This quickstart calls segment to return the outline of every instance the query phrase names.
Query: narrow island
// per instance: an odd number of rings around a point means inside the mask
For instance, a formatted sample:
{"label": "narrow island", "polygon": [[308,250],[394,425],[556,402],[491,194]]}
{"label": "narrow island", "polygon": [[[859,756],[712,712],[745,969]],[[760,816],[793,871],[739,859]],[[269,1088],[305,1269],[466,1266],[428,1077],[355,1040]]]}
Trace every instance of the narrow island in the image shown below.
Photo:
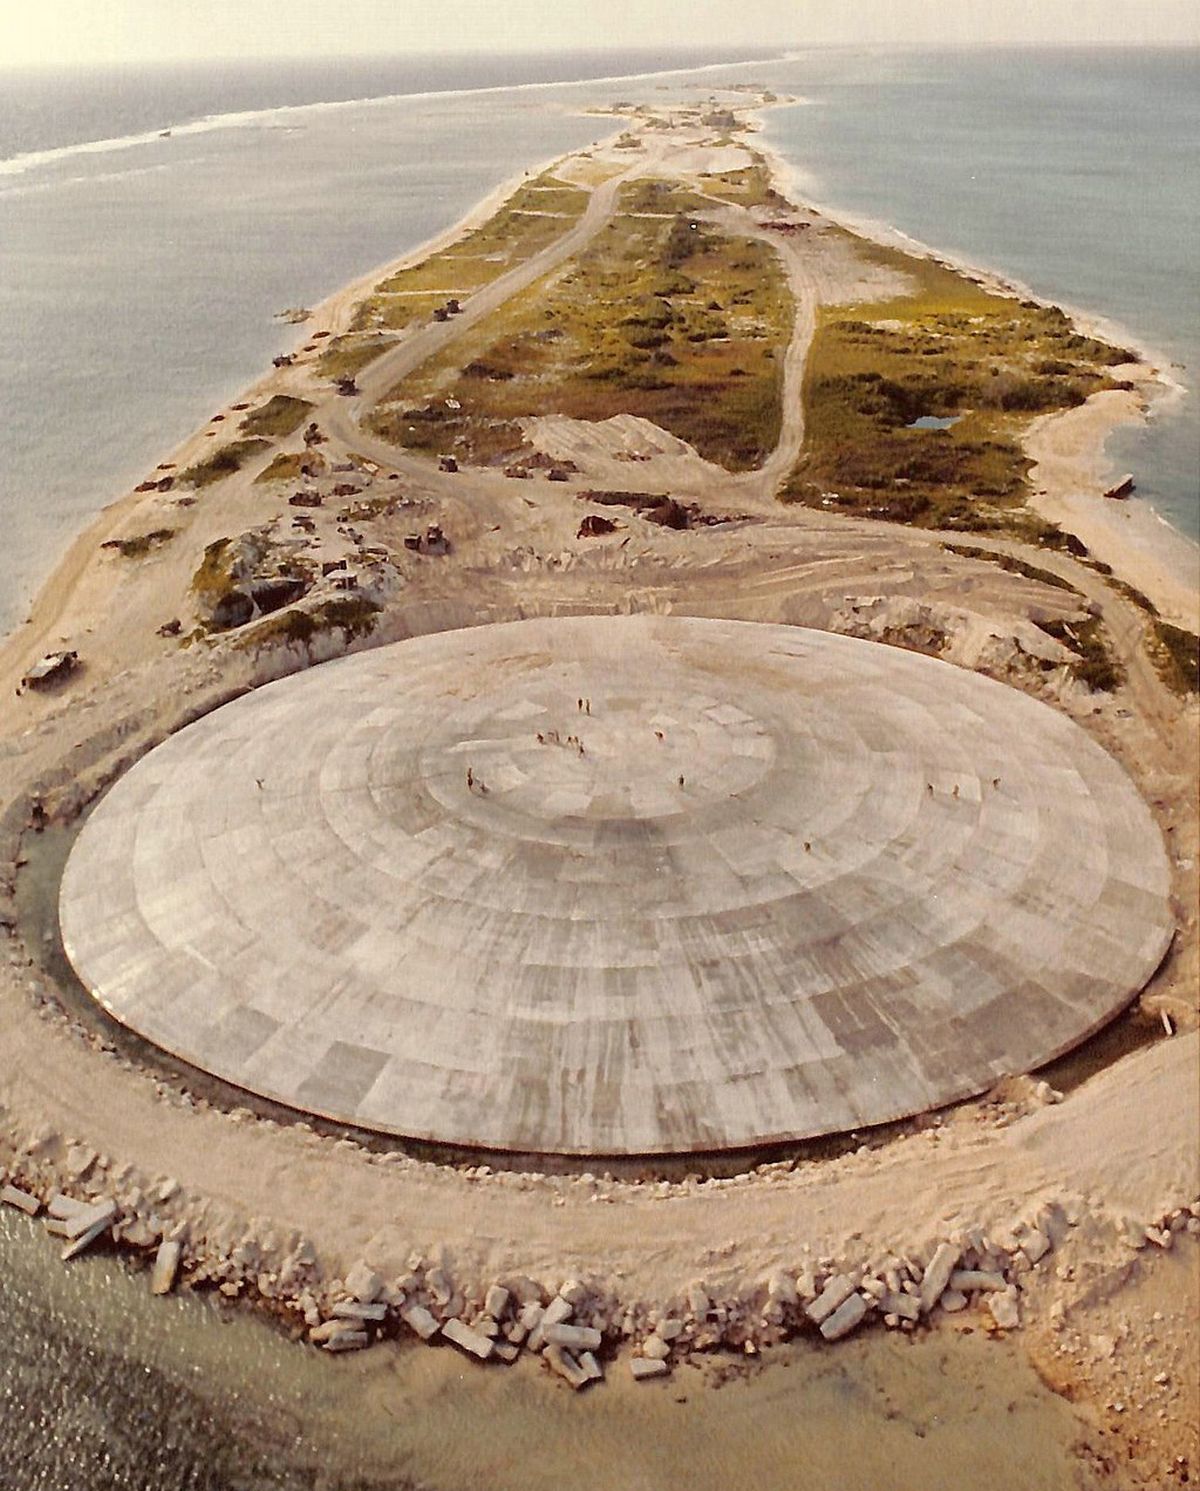
{"label": "narrow island", "polygon": [[[757,131],[772,94],[743,88],[694,104],[614,104],[603,143],[524,173],[435,243],[288,317],[303,339],[80,536],[0,655],[0,920],[7,934],[0,976],[0,1199],[47,1217],[68,1256],[105,1239],[146,1258],[158,1293],[184,1282],[262,1306],[332,1353],[393,1336],[443,1339],[492,1364],[537,1355],[579,1389],[622,1360],[637,1378],[667,1377],[681,1361],[755,1356],[800,1333],[831,1342],[860,1329],[1021,1331],[1042,1377],[1098,1407],[1123,1397],[1148,1466],[1178,1453],[1161,1414],[1196,1390],[1186,1306],[1197,1243],[1197,593],[1105,522],[1103,435],[1155,397],[1147,358],[985,274],[872,240],[798,200]],[[706,1046],[699,1006],[664,1026],[642,1010],[658,996],[639,916],[668,919],[701,882],[717,946],[678,954],[699,989],[734,966],[771,1012],[727,1018]],[[306,925],[326,919],[331,963],[311,980],[285,944],[225,950],[272,988],[272,1009],[239,1005],[213,942],[211,983],[179,961],[241,906],[284,887]],[[521,1035],[551,1002],[563,947],[590,916],[590,962],[608,982],[556,1020],[589,1031],[578,1065],[538,1075]],[[775,994],[846,947],[861,998],[790,1006]],[[921,907],[881,910],[874,855],[939,866]],[[377,1038],[363,940],[383,982],[405,965],[448,996],[414,995]],[[1159,1346],[1139,1377],[1089,1344],[1154,1316]],[[305,1021],[343,974],[363,998],[334,1007],[319,1061],[301,1050]],[[170,907],[138,905],[140,861],[179,877]],[[392,944],[401,859],[428,896]],[[649,1109],[622,1097],[643,1050],[662,1082]],[[510,972],[493,928],[516,919],[538,925]],[[446,1033],[470,1030],[494,1000],[494,1038],[467,1048]],[[493,847],[498,832],[523,840],[520,875]],[[830,890],[783,925],[796,885]],[[216,820],[223,848],[197,853],[194,825]],[[772,813],[737,814],[768,779]],[[1028,1002],[987,1005],[988,979]],[[618,827],[637,855],[610,862]]]}

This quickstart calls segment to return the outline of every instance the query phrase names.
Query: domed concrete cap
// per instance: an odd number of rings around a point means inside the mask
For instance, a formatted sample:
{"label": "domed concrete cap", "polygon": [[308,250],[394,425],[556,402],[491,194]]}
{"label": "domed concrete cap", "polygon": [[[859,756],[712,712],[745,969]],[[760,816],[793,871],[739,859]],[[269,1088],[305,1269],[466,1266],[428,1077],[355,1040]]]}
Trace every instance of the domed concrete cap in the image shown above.
{"label": "domed concrete cap", "polygon": [[677,618],[595,617],[514,622],[425,636],[314,668],[226,705],[156,748],[115,785],[83,826],[61,886],[65,949],[84,984],[116,1019],[198,1068],[292,1107],[389,1133],[496,1149],[597,1155],[721,1149],[876,1124],[958,1099],[1065,1051],[1121,1009],[1159,964],[1171,935],[1166,854],[1149,812],[1121,768],[1067,717],[1015,690],[924,656],[826,633],[775,625]]}

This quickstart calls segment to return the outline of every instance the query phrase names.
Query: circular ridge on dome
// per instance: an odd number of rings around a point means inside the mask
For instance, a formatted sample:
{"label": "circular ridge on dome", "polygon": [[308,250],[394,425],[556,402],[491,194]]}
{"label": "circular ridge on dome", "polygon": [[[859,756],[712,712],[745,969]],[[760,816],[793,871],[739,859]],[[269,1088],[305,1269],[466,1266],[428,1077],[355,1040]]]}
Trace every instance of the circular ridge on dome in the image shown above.
{"label": "circular ridge on dome", "polygon": [[717,1150],[877,1124],[964,1097],[1069,1049],[1126,1004],[1158,965],[1171,936],[1166,855],[1149,811],[1119,765],[1066,716],[1006,686],[925,656],[824,632],[779,625],[650,616],[515,621],[424,636],[314,667],[227,704],[159,745],[119,780],[86,821],[64,871],[59,908],[65,950],[83,983],[113,1017],[197,1068],[291,1107],[391,1134],[491,1149],[605,1155]]}

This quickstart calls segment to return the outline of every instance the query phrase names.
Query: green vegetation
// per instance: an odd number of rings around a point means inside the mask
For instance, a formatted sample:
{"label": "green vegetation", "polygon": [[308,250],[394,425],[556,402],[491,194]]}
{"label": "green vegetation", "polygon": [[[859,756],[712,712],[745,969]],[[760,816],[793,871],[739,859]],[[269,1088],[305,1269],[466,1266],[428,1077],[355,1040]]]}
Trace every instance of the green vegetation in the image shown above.
{"label": "green vegetation", "polygon": [[268,617],[238,639],[238,646],[256,648],[277,643],[307,645],[316,637],[336,629],[343,631],[348,640],[371,634],[381,610],[379,605],[364,597],[336,597],[328,600],[310,610],[291,608]]}
{"label": "green vegetation", "polygon": [[1037,622],[1039,629],[1062,643],[1075,654],[1076,659],[1071,665],[1070,673],[1094,691],[1112,692],[1123,682],[1124,672],[1118,661],[1111,655],[1104,637],[1102,623],[1098,617],[1087,617],[1080,620],[1065,621],[1055,620]]}
{"label": "green vegetation", "polygon": [[319,474],[325,467],[324,457],[318,452],[309,450],[301,453],[279,452],[255,479],[255,484],[286,480],[298,480],[303,474],[306,467],[313,474]]}
{"label": "green vegetation", "polygon": [[548,172],[522,185],[492,217],[448,248],[383,280],[358,308],[352,330],[399,330],[413,320],[428,316],[451,295],[460,298],[488,284],[552,243],[582,215],[589,199],[589,192],[566,184]]}
{"label": "green vegetation", "polygon": [[1200,638],[1184,629],[1155,617],[1147,641],[1151,658],[1164,682],[1172,691],[1180,695],[1200,693]]}
{"label": "green vegetation", "polygon": [[[1006,530],[1037,541],[1053,537],[1046,525],[1024,507],[1030,463],[1018,441],[1031,416],[1078,405],[1095,391],[1115,386],[1107,370],[1132,354],[1079,334],[1063,311],[996,294],[946,266],[847,236],[865,261],[905,274],[913,288],[890,300],[822,310],[805,376],[806,446],[785,495],[812,505],[929,527],[955,527],[967,531]],[[951,429],[911,429],[914,420],[930,416],[956,419]]]}
{"label": "green vegetation", "polygon": [[207,602],[211,602],[223,596],[233,585],[231,538],[225,537],[215,540],[205,547],[203,559],[193,575],[192,588],[198,597]]}
{"label": "green vegetation", "polygon": [[658,216],[700,213],[711,205],[703,196],[676,182],[666,180],[642,178],[627,183],[619,189],[617,201],[617,213],[624,215],[652,214]]}
{"label": "green vegetation", "polygon": [[759,156],[752,166],[735,171],[705,175],[701,178],[702,188],[705,195],[748,208],[788,208],[792,205],[774,187],[769,166]]}
{"label": "green vegetation", "polygon": [[[378,291],[357,305],[350,332],[393,332],[402,330],[414,322],[431,318],[436,308],[444,304],[448,297],[446,291],[416,292],[410,291],[390,293]],[[474,283],[458,286],[458,293],[468,292],[477,287]],[[318,365],[324,370],[322,357]]]}
{"label": "green vegetation", "polygon": [[114,550],[124,558],[141,558],[154,549],[166,543],[175,536],[176,529],[163,527],[142,535],[105,541],[100,547]]}
{"label": "green vegetation", "polygon": [[225,445],[181,472],[179,476],[180,481],[195,487],[203,487],[224,479],[236,473],[246,461],[269,448],[269,441],[261,439],[242,439]]}
{"label": "green vegetation", "polygon": [[330,341],[317,362],[317,370],[323,376],[331,380],[354,376],[394,344],[395,338],[376,335],[359,336],[347,334]]}
{"label": "green vegetation", "polygon": [[780,436],[783,354],[792,333],[793,305],[779,258],[769,244],[715,232],[676,208],[696,198],[668,182],[636,182],[621,193],[621,212],[582,255],[515,298],[485,324],[472,328],[389,394],[370,421],[375,431],[400,444],[479,462],[503,459],[522,447],[522,418],[552,413],[596,421],[627,412],[645,417],[695,446],[703,456],[737,471],[764,461]]}
{"label": "green vegetation", "polygon": [[244,435],[283,438],[295,432],[303,422],[313,407],[309,401],[288,395],[279,394],[272,397],[262,406],[246,415],[239,427]]}

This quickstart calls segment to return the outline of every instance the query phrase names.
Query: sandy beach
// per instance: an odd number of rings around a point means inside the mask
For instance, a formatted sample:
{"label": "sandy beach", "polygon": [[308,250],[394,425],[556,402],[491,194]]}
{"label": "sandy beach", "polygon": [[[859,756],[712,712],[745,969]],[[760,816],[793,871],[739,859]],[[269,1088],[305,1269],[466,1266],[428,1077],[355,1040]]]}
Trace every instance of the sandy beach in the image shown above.
{"label": "sandy beach", "polygon": [[[540,1300],[583,1280],[577,1320],[595,1321],[622,1350],[645,1343],[664,1318],[685,1322],[681,1346],[757,1354],[805,1328],[804,1307],[838,1276],[913,1299],[940,1250],[958,1270],[991,1275],[987,1306],[974,1285],[969,1316],[982,1333],[1021,1331],[1043,1377],[1064,1373],[1109,1431],[1136,1439],[1148,1486],[1175,1454],[1200,1452],[1187,1420],[1200,1392],[1193,1338],[1181,1324],[1163,1329],[1140,1365],[1143,1413],[1111,1408],[1155,1309],[1155,1272],[1168,1260],[1194,1289],[1200,1252],[1200,1033],[1197,1029],[1196,697],[1171,693],[1147,656],[1147,613],[1066,552],[1036,550],[1003,536],[972,536],[973,556],[946,550],[947,534],[780,505],[775,494],[803,445],[802,377],[819,307],[861,300],[881,288],[816,229],[778,241],[797,311],[782,375],[785,413],[779,445],[761,469],[733,476],[644,421],[546,421],[536,436],[549,461],[575,461],[589,486],[659,485],[729,521],[678,532],[629,520],[609,541],[581,540],[577,493],[542,480],[508,481],[498,469],[448,473],[367,431],[361,421],[373,397],[596,239],[626,176],[699,177],[737,161],[691,121],[646,136],[636,164],[618,145],[626,118],[586,161],[611,173],[569,234],[479,291],[457,328],[416,330],[360,375],[354,400],[331,393],[310,355],[265,376],[239,397],[243,407],[282,393],[311,400],[327,457],[360,502],[399,491],[407,507],[379,520],[391,557],[382,565],[343,532],[368,519],[330,520],[312,551],[316,565],[356,565],[357,587],[381,598],[370,638],[336,633],[256,648],[230,633],[201,636],[193,577],[209,545],[266,523],[292,522],[285,494],[255,482],[269,455],[180,503],[181,489],[122,495],[76,540],[36,599],[27,622],[0,646],[0,764],[0,921],[9,932],[0,977],[0,1176],[45,1198],[58,1187],[118,1201],[117,1239],[149,1255],[164,1238],[181,1241],[189,1279],[314,1324],[347,1298],[346,1279],[365,1266],[393,1296],[467,1314],[499,1280]],[[165,736],[241,692],[349,650],[484,620],[635,608],[850,630],[854,601],[891,608],[881,639],[912,645],[897,617],[917,615],[947,636],[945,658],[1030,691],[1075,721],[1124,766],[1150,805],[1170,857],[1176,939],[1137,1007],[1163,1033],[1068,1091],[1026,1076],[885,1136],[857,1135],[834,1155],[794,1154],[711,1176],[633,1166],[554,1175],[533,1156],[508,1169],[493,1155],[447,1163],[323,1128],[182,1072],[92,1018],[56,988],[55,882],[29,883],[66,844],[95,795]],[[1195,548],[1142,504],[1105,501],[1107,432],[1142,416],[1153,375],[1135,393],[1100,392],[1079,408],[1034,420],[1026,437],[1038,512],[1073,534],[1172,622],[1195,631],[1200,620]],[[1126,676],[1114,693],[1092,693],[1072,676],[1063,651],[1032,667],[1033,618],[1080,618],[1101,617]],[[301,327],[297,346],[346,332],[358,302],[381,280],[462,239],[510,196],[515,178],[444,235],[328,297]],[[14,693],[38,654],[76,648],[84,665],[65,693]],[[436,560],[404,550],[403,534],[430,523],[453,538],[451,553]],[[167,527],[172,538],[133,564],[103,545]],[[211,421],[162,461],[175,474],[212,451]],[[929,1328],[949,1331],[967,1317],[930,1310]],[[548,164],[570,181],[586,179],[579,160]],[[268,454],[306,452],[298,431]],[[747,236],[768,233],[739,208]],[[1043,578],[995,562],[1017,558]]]}

